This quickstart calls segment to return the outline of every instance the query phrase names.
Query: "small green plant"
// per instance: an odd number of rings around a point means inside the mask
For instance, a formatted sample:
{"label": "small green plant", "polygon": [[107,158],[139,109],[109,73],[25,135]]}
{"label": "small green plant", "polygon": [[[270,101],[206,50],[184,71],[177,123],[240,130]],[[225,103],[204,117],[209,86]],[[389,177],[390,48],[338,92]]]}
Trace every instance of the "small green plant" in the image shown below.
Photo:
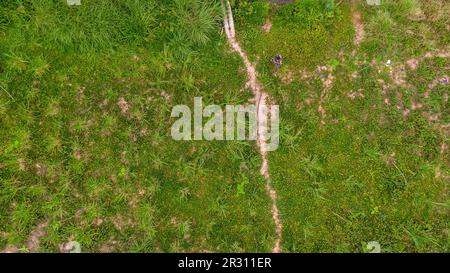
{"label": "small green plant", "polygon": [[245,184],[246,186],[249,182],[248,178],[243,174],[241,174],[241,180],[237,185],[237,195],[244,195],[245,193]]}

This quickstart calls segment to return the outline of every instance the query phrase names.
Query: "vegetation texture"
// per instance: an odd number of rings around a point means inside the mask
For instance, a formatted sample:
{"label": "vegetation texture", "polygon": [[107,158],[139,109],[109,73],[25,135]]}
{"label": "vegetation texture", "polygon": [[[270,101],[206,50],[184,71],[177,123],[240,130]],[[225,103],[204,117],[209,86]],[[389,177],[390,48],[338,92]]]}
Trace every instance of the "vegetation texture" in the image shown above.
{"label": "vegetation texture", "polygon": [[[0,4],[0,250],[6,252],[68,252],[68,242],[80,242],[82,252],[270,252],[277,237],[271,213],[272,204],[259,171],[261,159],[253,141],[174,141],[170,134],[172,106],[182,104],[193,106],[194,97],[202,96],[204,104],[246,104],[253,95],[246,87],[246,73],[241,59],[231,51],[222,28],[221,1],[182,0],[82,0],[80,6],[69,6],[63,0],[2,0]],[[381,6],[368,6],[365,1],[300,0],[279,6],[262,0],[231,0],[236,26],[236,38],[257,67],[259,79],[280,109],[280,148],[268,154],[272,184],[278,195],[278,207],[283,228],[281,247],[284,252],[367,252],[367,242],[378,241],[382,252],[450,252],[449,144],[450,2],[443,0],[382,0]],[[285,61],[280,69],[274,69],[271,59],[280,53]]]}

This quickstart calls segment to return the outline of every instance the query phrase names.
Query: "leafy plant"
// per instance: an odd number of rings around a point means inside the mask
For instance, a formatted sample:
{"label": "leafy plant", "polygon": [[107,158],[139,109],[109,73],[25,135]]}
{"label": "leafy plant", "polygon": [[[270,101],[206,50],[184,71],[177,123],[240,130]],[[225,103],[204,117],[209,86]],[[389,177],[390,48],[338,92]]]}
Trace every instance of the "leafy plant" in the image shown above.
{"label": "leafy plant", "polygon": [[246,186],[249,182],[248,178],[243,174],[241,174],[241,180],[237,185],[237,195],[244,195],[245,193],[245,184]]}

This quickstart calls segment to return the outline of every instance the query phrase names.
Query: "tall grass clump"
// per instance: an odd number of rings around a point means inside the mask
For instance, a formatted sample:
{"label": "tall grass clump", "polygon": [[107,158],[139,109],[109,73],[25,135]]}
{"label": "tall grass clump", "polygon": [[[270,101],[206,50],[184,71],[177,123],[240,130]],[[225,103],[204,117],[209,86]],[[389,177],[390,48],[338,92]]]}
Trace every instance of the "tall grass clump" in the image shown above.
{"label": "tall grass clump", "polygon": [[210,36],[218,26],[219,12],[218,4],[213,2],[206,2],[198,0],[176,0],[174,4],[174,10],[177,18],[176,22],[178,27],[177,33],[185,35],[187,39],[187,42],[193,45],[204,45],[210,41]]}
{"label": "tall grass clump", "polygon": [[185,60],[202,51],[207,44],[211,41],[213,36],[217,34],[220,27],[221,15],[219,4],[217,1],[183,0],[172,0],[160,5],[157,19],[159,23],[158,36],[160,44],[167,46],[176,58]]}
{"label": "tall grass clump", "polygon": [[82,52],[93,50],[111,49],[122,44],[138,44],[142,45],[151,40],[155,24],[153,12],[154,14],[155,1],[142,1],[134,0],[114,1],[102,0],[92,1],[86,0],[79,6],[69,6],[63,1],[44,0],[38,1],[22,0],[2,4],[2,18],[0,22],[3,29],[9,29],[6,40],[15,40],[16,44],[34,44],[49,50],[75,51]]}

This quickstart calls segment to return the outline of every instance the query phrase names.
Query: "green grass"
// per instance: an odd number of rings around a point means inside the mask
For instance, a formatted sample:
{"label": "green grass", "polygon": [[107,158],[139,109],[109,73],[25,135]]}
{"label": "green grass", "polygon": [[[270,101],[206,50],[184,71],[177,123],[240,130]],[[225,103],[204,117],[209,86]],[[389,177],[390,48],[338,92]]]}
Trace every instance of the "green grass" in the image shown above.
{"label": "green grass", "polygon": [[[245,104],[252,94],[244,89],[246,77],[242,62],[230,49],[221,30],[221,10],[218,1],[182,0],[158,1],[83,1],[80,7],[69,7],[62,1],[40,1],[19,0],[0,2],[0,249],[13,245],[27,252],[26,243],[38,224],[49,222],[38,251],[57,252],[63,243],[73,240],[80,242],[83,252],[113,251],[128,252],[270,252],[276,236],[270,212],[271,202],[265,191],[265,182],[259,174],[261,159],[253,142],[175,142],[170,136],[171,108],[179,104],[193,105],[194,96],[202,96],[205,104]],[[450,252],[450,204],[448,190],[448,150],[441,154],[442,144],[450,145],[448,134],[448,85],[428,86],[437,79],[449,74],[449,59],[435,56],[421,60],[416,70],[409,69],[405,62],[448,47],[449,4],[444,1],[385,1],[381,7],[360,6],[367,37],[358,49],[353,44],[354,31],[350,4],[345,1],[331,10],[328,1],[301,1],[280,8],[261,1],[233,1],[238,40],[257,66],[261,81],[281,108],[280,149],[270,153],[270,168],[283,224],[283,250],[287,252],[365,252],[367,242],[379,241],[382,252]],[[333,67],[334,84],[321,103],[322,83],[316,70],[324,64]],[[404,85],[397,85],[386,63],[389,59],[394,73],[399,73],[398,66],[405,64]],[[276,54],[284,55],[284,66],[275,73],[269,60]],[[402,112],[418,100],[423,106],[404,118]],[[269,33],[262,32],[261,27],[270,13],[274,25]],[[130,109],[122,112],[118,101],[126,101]],[[438,121],[430,121],[426,114],[438,114]],[[364,97],[349,98],[350,92],[360,92]],[[325,118],[318,111],[319,103],[326,110]],[[389,91],[383,95],[382,78]]]}
{"label": "green grass", "polygon": [[[112,4],[108,1],[84,1],[82,6],[69,8],[61,1],[17,2],[1,3],[1,12],[8,15],[1,25],[1,91],[0,175],[1,185],[0,246],[13,245],[22,247],[37,224],[49,220],[46,236],[42,238],[40,251],[58,251],[59,245],[70,240],[76,240],[81,244],[83,253],[103,250],[143,252],[208,251],[270,251],[273,236],[269,203],[258,175],[258,157],[252,146],[244,141],[224,144],[212,142],[175,142],[170,137],[171,107],[178,104],[193,104],[193,96],[204,96],[204,103],[239,104],[248,100],[249,94],[240,92],[244,82],[244,74],[239,72],[240,60],[227,52],[228,46],[217,30],[220,23],[216,6],[195,4],[199,11],[189,6],[192,1],[172,1],[165,4],[145,1],[123,1]],[[130,105],[129,111],[123,115],[117,104],[121,97]],[[250,182],[239,196],[237,188],[243,178]],[[87,210],[80,215],[75,214],[82,208]],[[96,227],[99,218],[103,223]]]}
{"label": "green grass", "polygon": [[[260,66],[261,77],[268,91],[272,93],[281,110],[281,138],[280,149],[270,155],[272,178],[279,195],[279,203],[284,228],[283,249],[289,252],[364,252],[368,241],[379,241],[382,252],[449,252],[450,239],[448,231],[450,221],[449,210],[448,181],[445,177],[448,172],[448,152],[441,154],[441,145],[448,142],[448,136],[441,129],[448,121],[448,103],[442,100],[448,92],[448,86],[437,86],[427,100],[420,97],[432,81],[448,73],[449,60],[437,57],[423,60],[416,71],[407,70],[406,80],[412,87],[395,86],[388,68],[384,64],[389,58],[397,64],[447,46],[449,37],[442,32],[441,20],[448,20],[448,16],[433,22],[410,22],[407,16],[411,9],[423,6],[428,9],[424,2],[411,6],[412,1],[403,1],[401,6],[389,1],[378,8],[363,7],[367,38],[355,55],[349,6],[345,4],[339,7],[342,17],[326,28],[321,22],[308,26],[294,23],[287,29],[275,8],[273,18],[273,29],[267,34],[259,28],[245,28],[242,40]],[[315,68],[324,65],[334,66],[335,83],[322,104],[326,112],[325,125],[320,124],[321,116],[318,109],[323,88]],[[424,107],[404,119],[395,106],[401,103],[410,108],[412,98],[421,98]],[[279,52],[285,57],[285,66],[275,74],[268,60]],[[388,81],[391,106],[385,106],[378,78]],[[441,114],[441,121],[429,122],[421,113],[428,111]],[[365,97],[352,99],[347,95],[352,91],[360,91]],[[423,36],[421,40],[408,36],[406,29],[414,29],[414,34]],[[284,75],[292,75],[290,80],[283,80]],[[306,71],[306,78],[302,78],[302,71]],[[308,106],[307,99],[312,101]]]}

